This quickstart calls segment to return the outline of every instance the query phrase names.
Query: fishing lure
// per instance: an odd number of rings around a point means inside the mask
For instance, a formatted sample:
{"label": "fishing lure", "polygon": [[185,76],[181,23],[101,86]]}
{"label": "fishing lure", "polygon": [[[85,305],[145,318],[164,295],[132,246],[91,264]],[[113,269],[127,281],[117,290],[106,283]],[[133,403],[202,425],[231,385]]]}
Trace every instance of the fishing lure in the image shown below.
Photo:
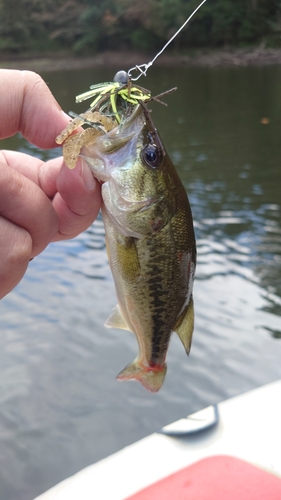
{"label": "fishing lure", "polygon": [[121,111],[124,113],[128,107],[134,106],[142,102],[146,102],[152,99],[150,91],[139,86],[133,86],[132,81],[128,74],[124,71],[118,71],[112,82],[107,82],[91,86],[89,91],[79,95],[76,98],[76,103],[79,103],[90,98],[96,97],[90,105],[90,109],[94,109],[98,108],[100,112],[105,114],[108,116],[114,116],[119,124],[121,121]]}
{"label": "fishing lure", "polygon": [[[163,93],[153,97],[150,90],[144,88],[133,83],[138,80],[141,76],[146,76],[148,70],[154,63],[157,58],[164,52],[167,47],[177,36],[184,28],[189,21],[207,0],[203,0],[200,4],[177,31],[168,41],[150,62],[135,66],[130,68],[128,72],[122,70],[117,72],[112,82],[106,82],[90,86],[90,90],[81,94],[76,97],[76,104],[95,97],[91,103],[88,111],[92,112],[97,111],[104,115],[114,117],[118,125],[122,122],[122,116],[127,117],[132,111],[133,107],[141,103],[146,103],[153,100],[165,105],[159,98],[176,90],[176,88],[171,89]],[[74,119],[78,117],[78,124],[76,128],[84,122],[93,127],[98,127],[98,124],[84,118],[79,121],[79,116],[72,112],[70,114]],[[138,75],[132,76],[134,71],[138,71]],[[75,130],[72,126],[71,131]]]}

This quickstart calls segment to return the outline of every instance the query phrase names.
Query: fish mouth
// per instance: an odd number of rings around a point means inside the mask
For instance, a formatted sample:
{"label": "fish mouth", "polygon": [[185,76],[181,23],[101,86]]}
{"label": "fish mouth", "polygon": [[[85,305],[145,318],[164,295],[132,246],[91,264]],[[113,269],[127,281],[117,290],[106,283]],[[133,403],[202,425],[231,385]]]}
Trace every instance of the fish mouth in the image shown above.
{"label": "fish mouth", "polygon": [[101,151],[105,154],[111,154],[125,146],[134,136],[138,136],[142,130],[145,124],[145,118],[143,114],[142,109],[140,105],[137,105],[134,109],[130,116],[127,119],[126,116],[121,124],[100,138]]}
{"label": "fish mouth", "polygon": [[128,169],[144,145],[145,137],[143,130],[146,124],[146,120],[140,105],[134,108],[132,114],[128,117],[124,117],[123,122],[110,131],[98,137],[92,145],[84,146],[81,150],[80,156],[85,160],[97,179],[101,182],[106,182],[111,176],[112,170],[118,167],[118,169]]}

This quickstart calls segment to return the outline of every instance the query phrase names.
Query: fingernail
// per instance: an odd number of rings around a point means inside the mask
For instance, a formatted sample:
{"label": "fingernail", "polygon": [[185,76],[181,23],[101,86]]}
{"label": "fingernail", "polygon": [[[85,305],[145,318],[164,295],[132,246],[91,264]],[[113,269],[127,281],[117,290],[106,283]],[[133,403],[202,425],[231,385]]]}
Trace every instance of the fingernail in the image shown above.
{"label": "fingernail", "polygon": [[80,159],[81,165],[81,176],[87,189],[89,190],[93,190],[94,189],[96,185],[96,181],[94,177],[86,163],[83,159]]}

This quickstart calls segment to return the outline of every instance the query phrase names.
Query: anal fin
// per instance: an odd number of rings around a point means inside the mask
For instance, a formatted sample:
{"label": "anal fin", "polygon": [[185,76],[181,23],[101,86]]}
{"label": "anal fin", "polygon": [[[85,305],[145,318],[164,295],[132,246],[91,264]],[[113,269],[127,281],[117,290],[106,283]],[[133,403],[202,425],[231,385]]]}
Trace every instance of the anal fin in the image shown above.
{"label": "anal fin", "polygon": [[181,341],[185,348],[187,354],[189,355],[190,349],[191,349],[192,337],[194,326],[194,312],[193,297],[191,296],[189,303],[184,309],[177,321],[174,331],[177,333]]}
{"label": "anal fin", "polygon": [[109,328],[117,328],[131,331],[126,322],[121,311],[119,304],[117,304],[114,308],[109,317],[105,322],[105,326]]}

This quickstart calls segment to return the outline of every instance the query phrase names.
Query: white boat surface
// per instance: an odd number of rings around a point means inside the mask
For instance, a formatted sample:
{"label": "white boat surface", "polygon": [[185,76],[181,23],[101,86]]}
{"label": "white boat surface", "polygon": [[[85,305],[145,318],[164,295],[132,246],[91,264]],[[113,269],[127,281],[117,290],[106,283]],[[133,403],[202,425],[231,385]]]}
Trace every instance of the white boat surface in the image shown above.
{"label": "white boat surface", "polygon": [[[216,414],[212,406],[201,410],[164,428],[164,431],[180,433],[188,429],[188,434],[173,437],[160,433],[155,433],[84,469],[38,496],[35,500],[124,500],[146,487],[182,469],[208,457],[225,455],[241,459],[281,478],[281,380],[280,380],[225,401],[218,404],[218,423],[215,422]],[[206,422],[208,429],[196,432],[196,427],[204,426]]]}

